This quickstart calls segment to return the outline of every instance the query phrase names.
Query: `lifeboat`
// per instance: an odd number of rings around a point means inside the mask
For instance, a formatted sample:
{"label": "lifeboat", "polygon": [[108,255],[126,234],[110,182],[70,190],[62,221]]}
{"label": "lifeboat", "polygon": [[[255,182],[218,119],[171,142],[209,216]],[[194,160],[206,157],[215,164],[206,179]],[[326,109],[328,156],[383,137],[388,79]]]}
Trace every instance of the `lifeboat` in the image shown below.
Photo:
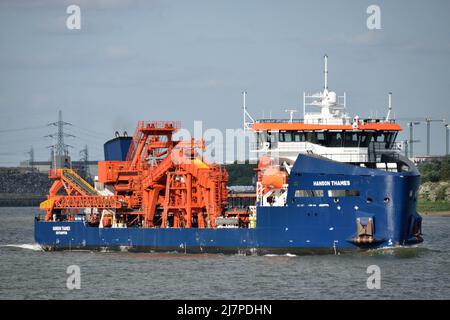
{"label": "lifeboat", "polygon": [[285,171],[281,171],[279,168],[273,167],[269,167],[271,168],[266,168],[262,174],[262,178],[261,181],[263,185],[266,189],[282,189],[283,185],[287,184],[287,174]]}

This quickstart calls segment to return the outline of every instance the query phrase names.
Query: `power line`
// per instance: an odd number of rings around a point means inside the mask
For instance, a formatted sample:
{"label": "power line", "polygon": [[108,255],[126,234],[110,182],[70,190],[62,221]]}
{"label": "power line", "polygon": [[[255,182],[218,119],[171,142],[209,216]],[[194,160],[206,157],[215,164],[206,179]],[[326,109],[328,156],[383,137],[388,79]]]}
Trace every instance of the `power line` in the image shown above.
{"label": "power line", "polygon": [[40,126],[36,126],[20,128],[4,129],[0,130],[0,133],[12,132],[23,131],[29,130],[40,129],[47,127],[42,125]]}
{"label": "power line", "polygon": [[19,155],[19,154],[21,155],[25,152],[21,151],[16,151],[12,152],[2,152],[1,151],[0,156],[10,156]]}
{"label": "power line", "polygon": [[86,132],[84,132],[77,130],[72,130],[68,128],[66,130],[75,134],[77,134],[77,137],[80,138],[79,136],[81,135],[85,137],[86,137],[86,139],[101,141],[105,141],[106,139],[104,136],[100,137],[100,136],[90,134]]}
{"label": "power line", "polygon": [[57,157],[58,156],[67,156],[68,154],[68,148],[73,146],[64,143],[64,138],[67,137],[75,137],[74,135],[65,133],[64,130],[64,126],[71,125],[73,124],[66,122],[63,121],[62,116],[62,112],[63,111],[59,110],[58,115],[58,121],[56,122],[50,123],[46,126],[56,126],[58,129],[58,131],[52,134],[50,134],[44,137],[56,138],[56,143],[53,145],[48,147],[52,148],[52,152],[56,152]]}
{"label": "power line", "polygon": [[75,125],[72,126],[76,129],[82,130],[80,131],[82,132],[89,135],[94,135],[98,137],[104,138],[105,136],[109,136],[110,134],[111,133],[106,133],[102,132],[102,133],[89,129],[88,129]]}

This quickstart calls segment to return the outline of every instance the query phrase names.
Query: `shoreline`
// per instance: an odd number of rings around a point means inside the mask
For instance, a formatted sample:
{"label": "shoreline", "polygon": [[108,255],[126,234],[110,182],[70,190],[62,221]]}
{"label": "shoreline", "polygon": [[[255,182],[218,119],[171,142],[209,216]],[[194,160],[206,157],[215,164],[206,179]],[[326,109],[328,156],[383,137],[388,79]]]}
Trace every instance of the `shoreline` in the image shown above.
{"label": "shoreline", "polygon": [[[8,194],[0,194],[0,207],[39,207],[40,203],[46,199],[46,195],[42,195],[30,194],[26,195]],[[450,217],[450,210],[445,210],[448,206],[445,206],[445,208],[434,208],[432,206],[428,206],[428,208],[417,208],[418,213],[423,217],[427,216],[438,217]],[[440,209],[445,209],[443,210],[438,210]]]}
{"label": "shoreline", "polygon": [[39,207],[40,203],[46,199],[46,195],[29,195],[24,197],[24,196],[20,197],[15,195],[0,195],[0,207]]}
{"label": "shoreline", "polygon": [[428,216],[435,217],[450,217],[450,211],[429,211],[427,212],[419,212],[419,214],[423,217],[430,217]]}

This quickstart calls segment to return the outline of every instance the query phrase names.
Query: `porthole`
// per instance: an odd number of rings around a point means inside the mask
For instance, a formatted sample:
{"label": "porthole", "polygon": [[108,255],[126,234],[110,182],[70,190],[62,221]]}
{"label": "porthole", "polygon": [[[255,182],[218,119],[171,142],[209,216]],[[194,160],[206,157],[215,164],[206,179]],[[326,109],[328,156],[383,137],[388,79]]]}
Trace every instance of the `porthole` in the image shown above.
{"label": "porthole", "polygon": [[334,203],[339,203],[339,199],[337,198],[335,198],[333,199]]}
{"label": "porthole", "polygon": [[366,200],[367,203],[369,204],[373,202],[373,199],[370,197],[369,196]]}
{"label": "porthole", "polygon": [[383,201],[384,201],[385,205],[386,204],[390,202],[390,198],[389,197],[385,197]]}

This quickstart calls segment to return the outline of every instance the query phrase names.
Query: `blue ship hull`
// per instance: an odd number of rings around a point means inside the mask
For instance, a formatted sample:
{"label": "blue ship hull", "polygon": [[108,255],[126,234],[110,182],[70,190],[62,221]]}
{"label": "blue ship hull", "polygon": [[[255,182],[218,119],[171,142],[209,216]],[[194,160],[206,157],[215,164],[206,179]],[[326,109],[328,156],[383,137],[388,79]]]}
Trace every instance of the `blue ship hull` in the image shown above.
{"label": "blue ship hull", "polygon": [[265,254],[272,253],[336,252],[408,245],[420,243],[422,239],[420,235],[421,217],[416,211],[416,196],[420,175],[411,163],[410,170],[402,172],[391,172],[366,168],[308,155],[299,155],[290,174],[286,206],[257,206],[257,222],[255,228],[220,228],[216,229],[180,228],[101,228],[89,226],[85,221],[61,222],[35,221],[35,240],[47,250],[78,249],[94,249],[152,251],[251,253]]}

